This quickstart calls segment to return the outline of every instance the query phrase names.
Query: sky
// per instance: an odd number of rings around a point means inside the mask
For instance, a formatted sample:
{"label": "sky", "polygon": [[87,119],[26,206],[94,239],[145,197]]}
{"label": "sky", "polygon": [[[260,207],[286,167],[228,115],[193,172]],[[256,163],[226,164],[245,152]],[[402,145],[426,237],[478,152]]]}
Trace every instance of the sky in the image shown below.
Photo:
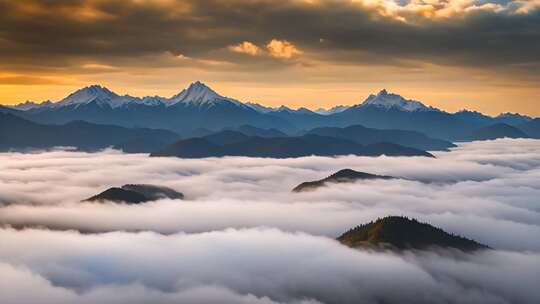
{"label": "sky", "polygon": [[[0,153],[0,274],[0,303],[16,304],[41,303],[147,303],[170,304],[174,303],[315,304],[351,303],[480,304],[539,303],[540,255],[540,207],[538,203],[540,170],[540,141],[531,139],[499,139],[491,141],[461,143],[450,151],[435,152],[437,158],[413,157],[364,157],[354,156],[277,159],[238,157],[196,159],[150,158],[145,154],[127,154],[109,149],[94,153],[59,150]],[[490,246],[492,250],[465,253],[449,249],[396,252],[353,249],[338,243],[335,238],[350,228],[389,215],[407,216]],[[148,183],[167,186],[184,193],[185,200],[163,199],[139,205],[80,201],[108,188],[130,183]],[[301,182],[323,178],[343,168],[398,177],[390,180],[365,180],[352,183],[329,184],[315,191],[296,193],[290,191]]]}
{"label": "sky", "polygon": [[455,111],[465,108],[491,114],[518,112],[535,116],[540,114],[540,0],[229,0],[111,0],[36,0],[18,1],[0,0],[0,104],[12,104],[24,101],[59,100],[78,88],[92,84],[101,84],[121,94],[172,96],[193,81],[201,80],[223,95],[271,106],[284,104],[293,107],[317,108],[360,103],[370,94],[385,89],[448,111]]}

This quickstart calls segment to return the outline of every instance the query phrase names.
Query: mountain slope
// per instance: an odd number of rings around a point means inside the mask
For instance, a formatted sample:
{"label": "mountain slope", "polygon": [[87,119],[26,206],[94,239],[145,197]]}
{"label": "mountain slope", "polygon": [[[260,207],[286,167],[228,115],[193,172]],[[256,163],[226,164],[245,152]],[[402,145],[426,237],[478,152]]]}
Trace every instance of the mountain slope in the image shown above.
{"label": "mountain slope", "polygon": [[234,130],[242,133],[248,136],[271,137],[284,137],[288,136],[288,135],[274,128],[270,129],[266,129],[258,128],[248,125],[242,125],[235,129]]}
{"label": "mountain slope", "polygon": [[469,133],[466,139],[471,140],[490,140],[494,139],[507,137],[508,138],[529,138],[529,136],[519,129],[504,123],[499,123],[491,125],[473,131],[473,132]]}
{"label": "mountain slope", "polygon": [[522,130],[528,135],[534,138],[539,139],[540,139],[540,118],[536,118],[527,122],[520,125],[519,124],[519,129]]}
{"label": "mountain slope", "polygon": [[301,183],[292,190],[294,192],[298,192],[311,191],[323,187],[329,183],[350,183],[359,180],[387,179],[391,179],[394,177],[370,174],[368,173],[355,171],[351,169],[343,169],[323,179],[315,181]]}
{"label": "mountain slope", "polygon": [[245,135],[240,133],[236,134],[232,131],[225,131],[200,138],[192,138],[179,141],[151,154],[151,156],[173,156],[185,158],[194,158],[228,156],[270,157],[276,158],[300,157],[313,155],[324,156],[349,155],[379,156],[384,154],[390,156],[420,156],[433,157],[433,155],[421,150],[388,143],[382,143],[364,146],[351,141],[337,138],[314,135],[308,135],[296,137],[277,137],[273,138],[253,137],[247,137],[242,140]]}
{"label": "mountain slope", "polygon": [[120,143],[137,139],[149,139],[158,140],[164,144],[168,144],[173,142],[179,138],[177,134],[164,130],[142,129],[130,129],[116,126],[106,125],[100,125],[79,121],[72,122],[62,125],[47,125],[34,123],[10,114],[6,114],[0,113],[0,150],[43,148],[49,148],[57,146],[72,146],[82,150],[95,150],[105,148]]}
{"label": "mountain slope", "polygon": [[358,226],[346,232],[336,239],[347,246],[356,247],[374,247],[376,248],[387,247],[400,250],[407,249],[428,249],[432,247],[452,248],[464,251],[472,251],[476,250],[489,249],[489,247],[466,238],[450,234],[440,229],[426,223],[421,223],[414,219],[396,216],[389,216],[369,223]]}
{"label": "mountain slope", "polygon": [[455,145],[448,141],[430,138],[420,132],[401,130],[386,130],[367,128],[360,125],[345,127],[346,128],[328,127],[318,128],[308,131],[307,134],[312,134],[324,136],[329,136],[351,140],[364,145],[382,142],[394,143],[404,146],[411,147],[423,150],[447,150],[448,148],[455,147]]}
{"label": "mountain slope", "polygon": [[128,184],[119,188],[115,187],[110,188],[83,201],[102,201],[123,202],[129,204],[137,204],[165,198],[174,199],[182,199],[184,198],[183,194],[167,187],[144,184]]}
{"label": "mountain slope", "polygon": [[332,121],[332,125],[343,127],[360,124],[368,128],[383,129],[395,129],[421,132],[430,137],[452,141],[461,138],[470,131],[478,127],[476,123],[465,122],[454,117],[449,113],[438,111],[404,111],[394,108],[385,108],[359,105],[352,107],[342,112],[328,116]]}

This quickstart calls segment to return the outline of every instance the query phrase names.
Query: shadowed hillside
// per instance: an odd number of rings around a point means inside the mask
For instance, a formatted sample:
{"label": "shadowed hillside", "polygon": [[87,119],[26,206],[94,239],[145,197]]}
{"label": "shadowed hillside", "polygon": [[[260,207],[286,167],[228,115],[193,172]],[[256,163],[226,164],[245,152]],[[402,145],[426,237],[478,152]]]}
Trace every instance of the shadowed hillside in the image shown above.
{"label": "shadowed hillside", "polygon": [[431,154],[422,150],[389,143],[379,143],[364,146],[352,141],[338,138],[314,135],[307,135],[295,137],[282,137],[268,138],[247,136],[239,132],[227,130],[203,137],[181,140],[151,154],[151,156],[172,156],[184,158],[196,158],[230,156],[264,157],[281,158],[301,157],[314,155],[321,156],[353,155],[370,156],[378,156],[382,155],[393,156],[416,156],[435,157]]}
{"label": "shadowed hillside", "polygon": [[388,216],[369,223],[358,226],[346,232],[336,239],[346,245],[352,247],[367,247],[399,249],[427,249],[431,247],[453,248],[465,251],[471,251],[483,249],[489,249],[489,247],[470,239],[448,233],[439,228],[433,226],[426,223],[421,223],[416,220],[398,216]]}
{"label": "shadowed hillside", "polygon": [[311,191],[324,186],[328,183],[350,183],[359,180],[384,179],[391,179],[394,177],[386,176],[376,175],[363,172],[359,172],[351,169],[343,169],[323,179],[309,182],[305,182],[295,187],[292,191],[295,192]]}
{"label": "shadowed hillside", "polygon": [[183,199],[183,194],[167,187],[151,185],[135,184],[128,184],[119,188],[115,187],[110,188],[83,201],[102,201],[123,202],[129,204],[137,204],[165,198],[174,199]]}

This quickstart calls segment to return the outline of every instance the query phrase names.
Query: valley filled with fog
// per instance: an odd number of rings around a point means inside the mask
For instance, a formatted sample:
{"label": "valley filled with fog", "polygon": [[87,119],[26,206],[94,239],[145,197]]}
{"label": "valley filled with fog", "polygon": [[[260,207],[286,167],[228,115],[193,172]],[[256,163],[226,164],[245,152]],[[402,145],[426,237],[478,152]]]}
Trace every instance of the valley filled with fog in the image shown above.
{"label": "valley filled with fog", "polygon": [[[540,291],[536,286],[540,278],[540,139],[499,139],[463,143],[448,151],[431,152],[436,157],[365,157],[357,156],[288,158],[284,159],[233,157],[186,159],[170,157],[150,157],[146,154],[127,154],[111,149],[93,153],[57,149],[24,153],[16,152],[0,153],[0,270],[0,303],[31,303],[38,297],[45,303],[333,303],[540,303]],[[389,215],[407,216],[439,227],[450,233],[469,237],[494,249],[470,253],[450,250],[392,252],[352,249],[334,240],[350,228]],[[126,184],[151,184],[169,187],[183,193],[185,199],[164,199],[136,205],[82,201],[108,188]],[[314,191],[295,193],[290,191],[302,182],[318,180],[344,168],[398,178],[386,180],[379,179],[328,185]]]}

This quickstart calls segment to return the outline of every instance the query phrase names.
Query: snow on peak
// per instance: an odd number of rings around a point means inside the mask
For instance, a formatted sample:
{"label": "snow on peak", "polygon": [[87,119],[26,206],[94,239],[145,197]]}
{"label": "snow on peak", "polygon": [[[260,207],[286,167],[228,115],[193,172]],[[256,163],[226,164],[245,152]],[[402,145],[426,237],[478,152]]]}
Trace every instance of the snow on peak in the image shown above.
{"label": "snow on peak", "polygon": [[342,112],[348,109],[349,107],[350,106],[339,105],[331,108],[330,109],[320,108],[314,111],[317,113],[323,115],[329,115]]}
{"label": "snow on peak", "polygon": [[49,100],[46,101],[41,103],[37,103],[32,101],[28,101],[20,103],[16,105],[10,106],[11,108],[23,111],[26,111],[31,110],[36,108],[45,107],[52,105],[53,103]]}
{"label": "snow on peak", "polygon": [[191,105],[213,105],[217,102],[222,101],[226,101],[231,102],[237,105],[241,105],[242,103],[236,100],[222,96],[217,93],[209,87],[200,81],[195,81],[197,82],[192,83],[188,88],[183,90],[178,94],[170,98],[170,101],[169,105],[174,105],[180,103]]}
{"label": "snow on peak", "polygon": [[57,103],[53,104],[54,107],[58,107],[72,105],[76,105],[87,104],[94,101],[98,102],[99,104],[106,103],[114,107],[114,103],[112,101],[119,98],[120,96],[106,88],[99,85],[91,85],[78,90]]}
{"label": "snow on peak", "polygon": [[376,95],[371,95],[360,105],[364,107],[367,106],[374,106],[383,108],[388,109],[396,109],[409,112],[420,111],[434,110],[434,108],[428,107],[420,102],[413,100],[408,100],[397,94],[389,93],[384,89]]}

